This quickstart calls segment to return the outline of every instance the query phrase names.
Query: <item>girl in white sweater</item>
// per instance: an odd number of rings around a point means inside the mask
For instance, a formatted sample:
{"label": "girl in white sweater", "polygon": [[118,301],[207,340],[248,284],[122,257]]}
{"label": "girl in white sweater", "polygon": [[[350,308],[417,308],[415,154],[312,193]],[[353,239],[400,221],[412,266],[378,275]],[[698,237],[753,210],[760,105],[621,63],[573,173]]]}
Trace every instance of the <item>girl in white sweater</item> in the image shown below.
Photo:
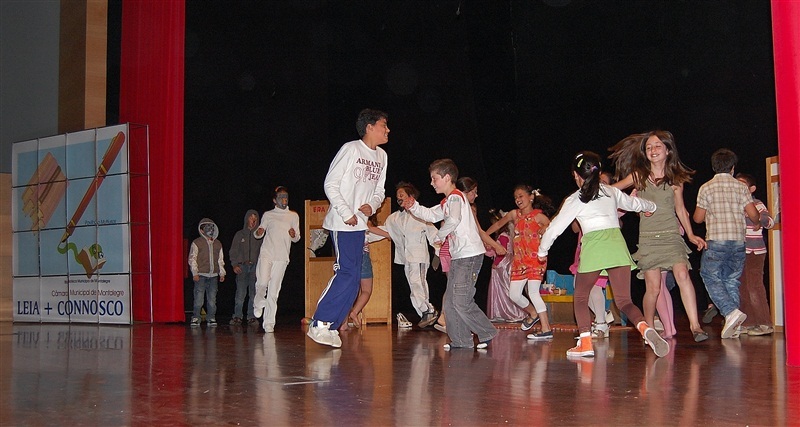
{"label": "girl in white sweater", "polygon": [[594,357],[591,333],[591,317],[588,305],[589,294],[601,272],[605,271],[614,287],[614,300],[620,310],[624,312],[659,357],[665,356],[669,351],[669,344],[652,328],[644,320],[643,314],[633,303],[630,296],[630,270],[636,266],[632,259],[620,230],[617,209],[640,212],[650,215],[657,209],[655,203],[645,200],[631,197],[617,189],[603,184],[600,179],[601,167],[600,157],[592,152],[584,151],[575,156],[572,167],[572,175],[579,189],[567,198],[541,239],[538,251],[539,261],[545,261],[553,241],[576,219],[583,231],[581,257],[575,281],[574,311],[580,334],[577,346],[567,351],[567,356]]}

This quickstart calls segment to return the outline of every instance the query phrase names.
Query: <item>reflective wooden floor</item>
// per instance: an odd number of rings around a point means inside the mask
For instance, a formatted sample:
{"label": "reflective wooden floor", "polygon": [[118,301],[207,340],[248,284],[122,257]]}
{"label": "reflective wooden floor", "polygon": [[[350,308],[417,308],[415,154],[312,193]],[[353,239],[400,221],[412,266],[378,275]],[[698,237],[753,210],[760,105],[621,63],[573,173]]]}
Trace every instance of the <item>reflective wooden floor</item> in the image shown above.
{"label": "reflective wooden floor", "polygon": [[343,334],[343,348],[336,350],[310,342],[300,325],[278,325],[274,334],[265,334],[258,329],[221,325],[215,328],[140,324],[131,327],[1,323],[0,327],[1,387],[0,425],[241,425],[284,426],[309,425],[400,426],[453,425],[791,425],[800,423],[800,369],[785,367],[783,335],[719,340],[719,325],[704,325],[713,337],[700,345],[693,342],[684,325],[668,357],[657,359],[633,330],[613,331],[610,339],[596,342],[597,357],[576,362],[565,358],[565,350],[574,344],[572,331],[558,331],[553,342],[529,342],[520,330],[503,329],[487,350],[442,350],[446,336],[434,330],[401,331],[385,325],[374,325]]}

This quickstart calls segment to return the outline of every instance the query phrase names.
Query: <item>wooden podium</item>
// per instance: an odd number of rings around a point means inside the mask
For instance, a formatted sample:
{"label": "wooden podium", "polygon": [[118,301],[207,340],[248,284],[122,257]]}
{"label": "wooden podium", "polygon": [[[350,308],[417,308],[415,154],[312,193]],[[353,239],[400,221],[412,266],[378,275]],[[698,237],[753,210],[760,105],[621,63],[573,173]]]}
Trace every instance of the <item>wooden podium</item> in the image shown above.
{"label": "wooden podium", "polygon": [[[323,220],[329,208],[328,200],[318,201],[305,200],[305,207],[305,316],[311,318],[315,312],[318,300],[333,274],[333,265],[335,260],[334,256],[320,256],[314,257],[309,249],[312,235],[311,230],[322,229]],[[363,311],[364,323],[385,323],[390,324],[392,320],[391,299],[391,244],[389,240],[384,240],[370,244],[370,254],[374,275],[372,296]],[[387,197],[377,212],[378,224],[383,224],[391,212],[391,200]]]}

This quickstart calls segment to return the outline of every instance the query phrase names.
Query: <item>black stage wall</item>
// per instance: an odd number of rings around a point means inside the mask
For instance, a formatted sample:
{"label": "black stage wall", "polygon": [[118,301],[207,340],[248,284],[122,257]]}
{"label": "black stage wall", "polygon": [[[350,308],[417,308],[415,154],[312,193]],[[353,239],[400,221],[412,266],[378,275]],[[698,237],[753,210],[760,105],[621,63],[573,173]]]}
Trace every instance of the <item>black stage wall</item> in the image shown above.
{"label": "black stage wall", "polygon": [[[628,134],[659,128],[674,132],[683,162],[697,170],[694,183],[686,187],[687,208],[693,212],[698,186],[711,177],[710,154],[719,147],[730,147],[740,155],[739,171],[748,171],[764,183],[764,158],[778,154],[769,2],[729,1],[700,2],[497,1],[363,1],[343,2],[321,1],[187,2],[184,235],[188,240],[196,237],[198,219],[208,216],[218,222],[226,250],[247,209],[271,210],[271,190],[278,184],[290,188],[290,206],[302,215],[303,199],[324,199],[322,183],[330,161],[342,143],[357,138],[354,125],[358,111],[367,106],[388,111],[390,133],[387,196],[398,180],[410,180],[423,191],[422,202],[429,205],[439,201],[428,184],[427,165],[436,158],[453,157],[462,172],[479,181],[478,207],[486,227],[488,208],[512,209],[512,186],[527,182],[559,202],[575,188],[567,169],[573,153],[585,148],[600,153]],[[293,249],[279,305],[280,316],[297,317],[303,312],[303,249],[299,243]],[[565,273],[572,259],[576,237],[566,232],[554,249],[550,267]],[[412,313],[402,269],[394,270],[394,309]],[[220,288],[218,303],[221,316],[232,313],[234,284],[232,275]],[[631,247],[635,249],[637,219],[630,214],[623,219]],[[478,284],[479,304],[484,304],[489,260]],[[434,299],[443,293],[442,275],[431,273]],[[110,59],[114,54],[113,35],[109,35]],[[113,110],[113,82],[108,93]],[[765,199],[762,187],[755,196]],[[187,310],[192,295],[186,292]]]}

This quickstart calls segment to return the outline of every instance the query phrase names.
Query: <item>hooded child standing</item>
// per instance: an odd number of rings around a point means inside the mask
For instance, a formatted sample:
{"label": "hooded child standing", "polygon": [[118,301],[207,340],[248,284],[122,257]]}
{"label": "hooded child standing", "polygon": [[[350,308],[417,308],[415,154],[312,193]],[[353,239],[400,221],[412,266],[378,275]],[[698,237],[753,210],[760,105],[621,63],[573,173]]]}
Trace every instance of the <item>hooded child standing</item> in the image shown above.
{"label": "hooded child standing", "polygon": [[231,326],[243,323],[243,308],[245,297],[249,298],[247,313],[247,320],[250,325],[256,324],[257,320],[254,314],[253,303],[255,294],[256,270],[261,243],[253,236],[253,232],[258,224],[258,211],[250,209],[245,214],[243,228],[235,234],[229,251],[231,263],[236,277],[236,286],[234,315],[230,322]]}
{"label": "hooded child standing", "polygon": [[193,313],[191,321],[192,326],[200,325],[200,314],[205,296],[207,320],[208,326],[216,326],[216,299],[218,282],[224,282],[225,276],[224,260],[222,243],[217,240],[218,234],[218,229],[216,225],[211,219],[203,218],[198,225],[199,237],[194,240],[190,246],[188,262],[194,281],[194,292]]}

